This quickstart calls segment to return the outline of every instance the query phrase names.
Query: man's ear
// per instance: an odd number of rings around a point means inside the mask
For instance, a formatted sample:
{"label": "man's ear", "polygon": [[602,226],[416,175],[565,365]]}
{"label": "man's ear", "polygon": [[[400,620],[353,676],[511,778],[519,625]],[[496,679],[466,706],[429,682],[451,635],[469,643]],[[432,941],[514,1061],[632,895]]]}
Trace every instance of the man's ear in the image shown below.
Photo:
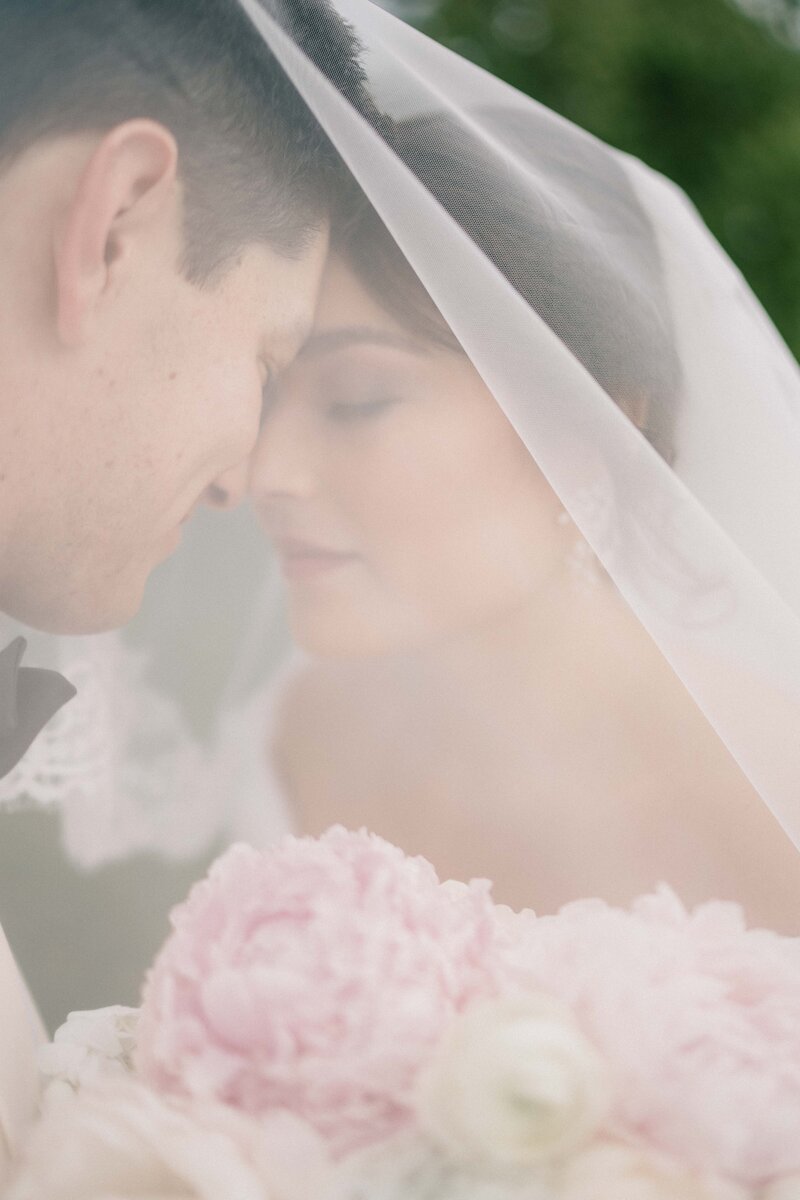
{"label": "man's ear", "polygon": [[158,222],[175,196],[178,151],[174,137],[165,127],[153,121],[141,119],[122,123],[106,134],[95,148],[83,170],[54,241],[57,333],[64,344],[76,345],[83,339],[97,306],[105,294],[114,270],[124,264],[136,247],[137,240]]}

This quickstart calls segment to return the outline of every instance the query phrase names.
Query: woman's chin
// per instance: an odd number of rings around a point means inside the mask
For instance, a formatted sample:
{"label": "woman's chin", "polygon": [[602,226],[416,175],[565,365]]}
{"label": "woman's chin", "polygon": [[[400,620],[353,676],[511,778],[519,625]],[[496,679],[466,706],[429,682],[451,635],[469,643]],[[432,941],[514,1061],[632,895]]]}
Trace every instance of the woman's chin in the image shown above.
{"label": "woman's chin", "polygon": [[459,648],[466,642],[472,644],[477,637],[480,641],[499,624],[504,627],[516,609],[503,605],[483,611],[459,611],[453,614],[408,612],[387,604],[385,611],[379,611],[366,603],[331,603],[329,596],[325,603],[299,602],[296,595],[289,602],[289,620],[291,637],[295,645],[313,658],[332,660],[351,660],[425,655]]}
{"label": "woman's chin", "polygon": [[329,622],[315,623],[304,621],[297,624],[293,622],[291,630],[293,640],[298,647],[313,658],[346,661],[388,656],[400,649],[400,645],[393,639],[375,634],[364,628],[341,628]]}
{"label": "woman's chin", "polygon": [[316,612],[297,612],[293,605],[290,611],[290,630],[293,641],[303,651],[314,658],[344,661],[388,657],[419,648],[428,641],[424,637],[411,635],[408,630],[394,628],[390,622],[369,621],[357,608],[348,613]]}

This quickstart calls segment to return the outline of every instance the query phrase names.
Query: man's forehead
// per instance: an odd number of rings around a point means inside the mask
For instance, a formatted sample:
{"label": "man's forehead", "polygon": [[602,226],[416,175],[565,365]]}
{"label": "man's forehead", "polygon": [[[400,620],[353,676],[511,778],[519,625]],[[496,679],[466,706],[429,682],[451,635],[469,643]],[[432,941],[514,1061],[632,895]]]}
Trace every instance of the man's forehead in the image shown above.
{"label": "man's forehead", "polygon": [[314,314],[313,297],[309,301],[306,311],[295,311],[276,317],[270,332],[272,342],[293,355],[297,353],[310,337],[313,325]]}
{"label": "man's forehead", "polygon": [[309,337],[313,326],[328,249],[327,229],[319,229],[300,256],[289,260],[262,246],[255,248],[258,266],[258,276],[255,282],[262,324],[263,336],[270,349],[290,358],[294,356]]}

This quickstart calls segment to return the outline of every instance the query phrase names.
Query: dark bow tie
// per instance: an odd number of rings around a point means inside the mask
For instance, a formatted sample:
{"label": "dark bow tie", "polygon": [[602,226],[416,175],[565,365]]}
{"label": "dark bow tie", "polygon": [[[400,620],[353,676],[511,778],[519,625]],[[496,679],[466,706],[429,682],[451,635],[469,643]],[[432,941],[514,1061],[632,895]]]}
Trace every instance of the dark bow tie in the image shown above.
{"label": "dark bow tie", "polygon": [[19,761],[44,727],[59,710],[65,704],[76,694],[76,689],[56,671],[19,666],[27,645],[25,638],[17,637],[0,655],[0,778],[8,774]]}

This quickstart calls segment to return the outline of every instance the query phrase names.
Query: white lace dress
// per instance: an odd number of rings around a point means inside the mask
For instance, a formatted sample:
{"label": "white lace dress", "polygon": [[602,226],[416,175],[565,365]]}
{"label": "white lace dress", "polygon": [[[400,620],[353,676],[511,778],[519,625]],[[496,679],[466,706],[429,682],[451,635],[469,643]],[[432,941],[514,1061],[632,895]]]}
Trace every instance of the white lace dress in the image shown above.
{"label": "white lace dress", "polygon": [[38,1083],[36,1061],[38,1046],[47,1039],[3,931],[0,927],[0,1190],[5,1182],[11,1153],[15,1150],[36,1108]]}

